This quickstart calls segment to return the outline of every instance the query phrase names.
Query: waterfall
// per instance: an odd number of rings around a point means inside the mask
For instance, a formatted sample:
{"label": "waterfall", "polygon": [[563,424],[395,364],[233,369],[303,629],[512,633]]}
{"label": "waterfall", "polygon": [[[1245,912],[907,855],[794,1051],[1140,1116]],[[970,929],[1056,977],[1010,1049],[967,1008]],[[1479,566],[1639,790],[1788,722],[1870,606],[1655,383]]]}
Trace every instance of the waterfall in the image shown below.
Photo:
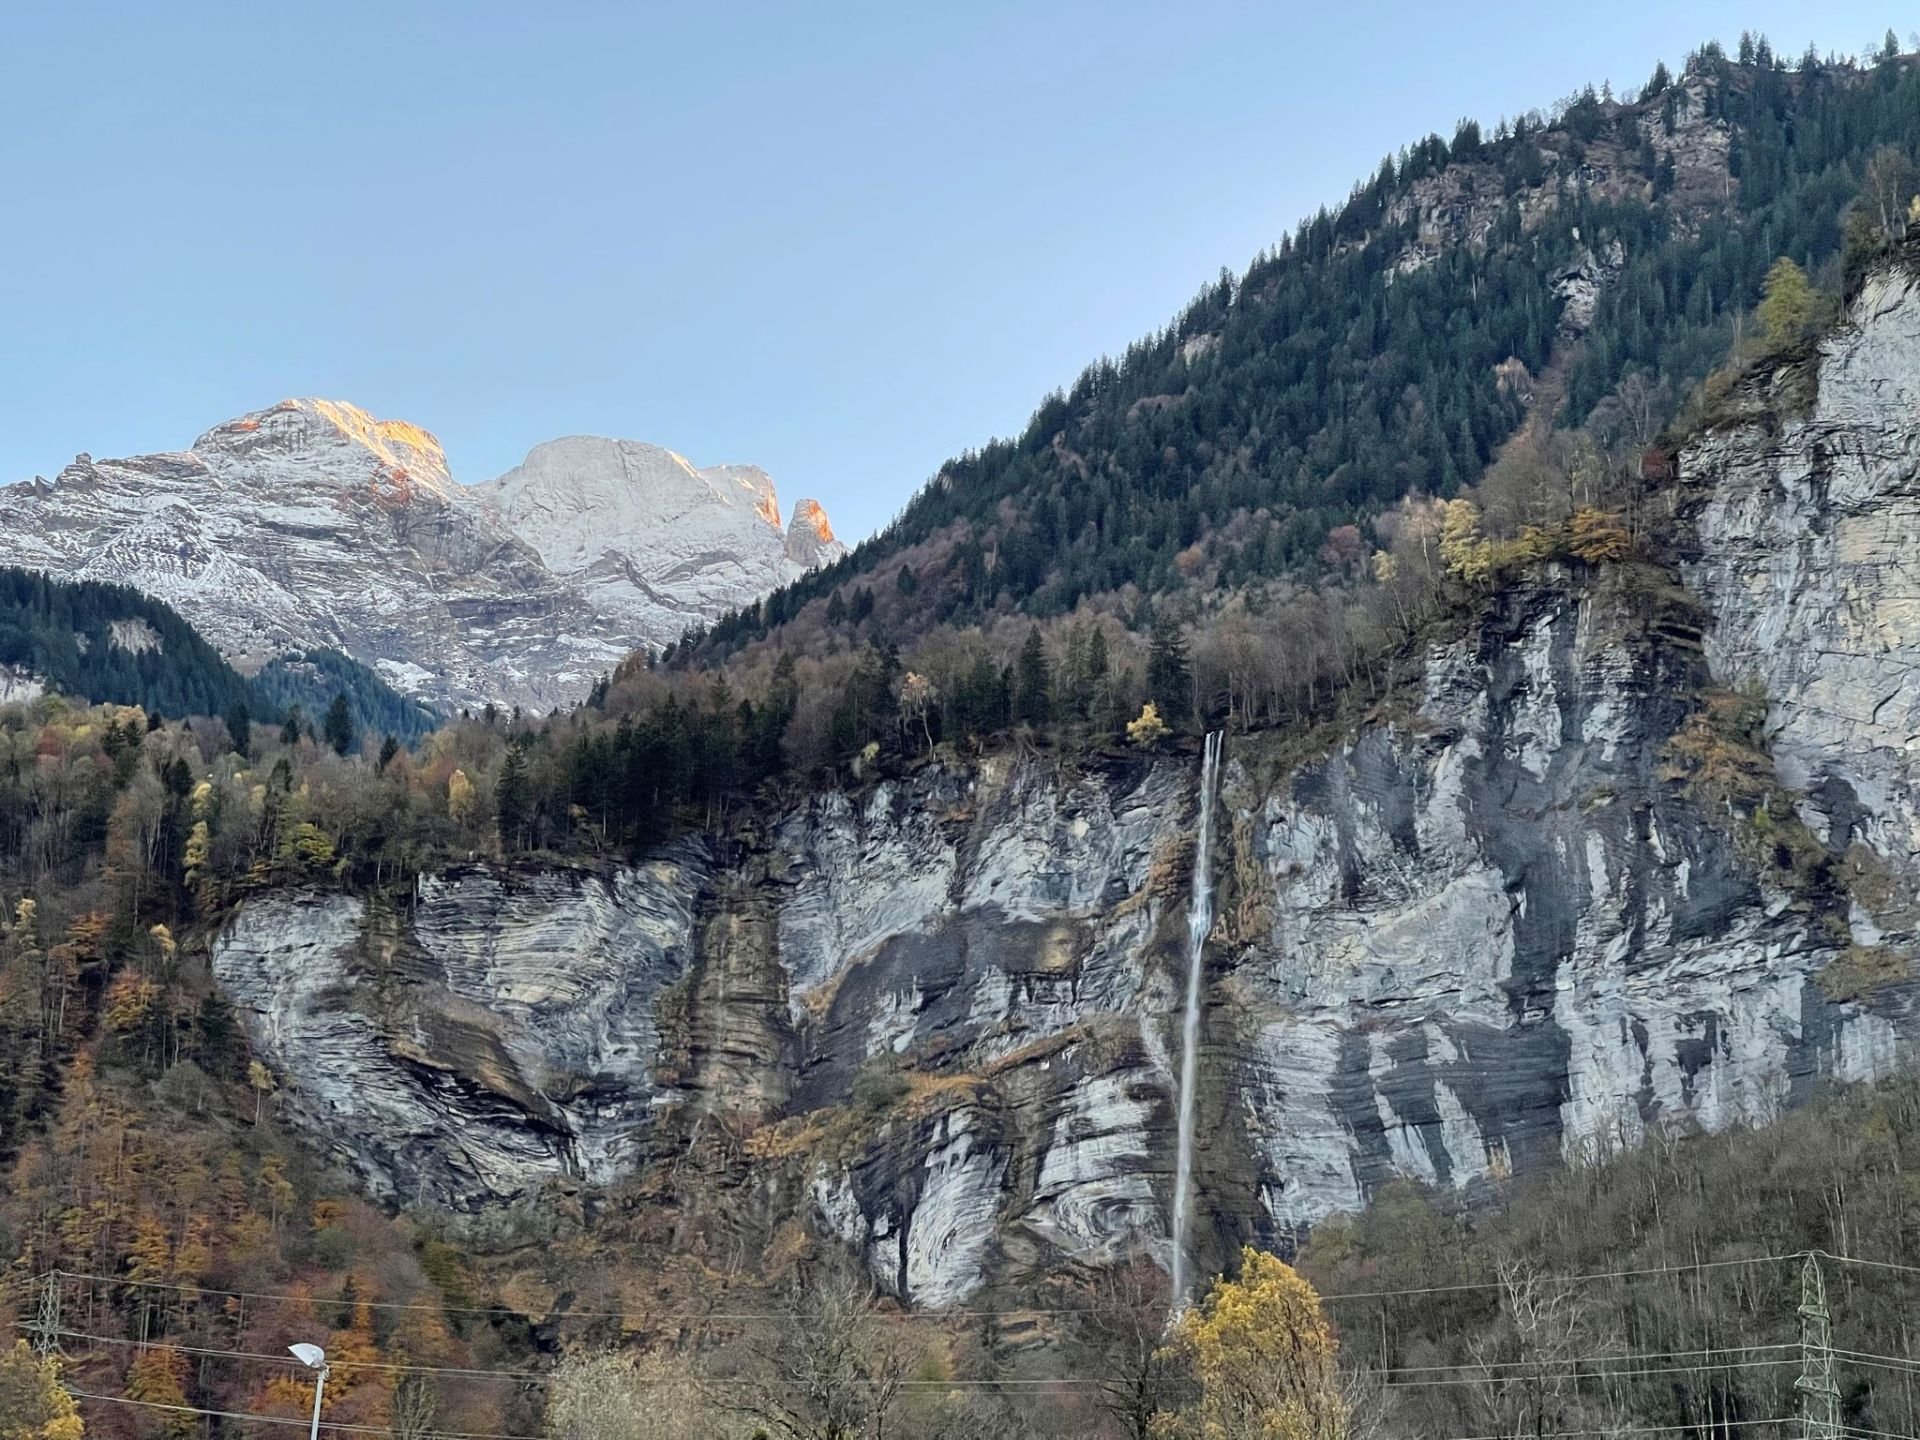
{"label": "waterfall", "polygon": [[1191,895],[1188,921],[1189,947],[1178,1100],[1177,1160],[1172,1223],[1172,1299],[1176,1311],[1187,1305],[1187,1234],[1192,1177],[1195,1099],[1202,991],[1203,950],[1212,926],[1213,890],[1211,871],[1212,829],[1223,733],[1216,731],[1206,737],[1200,784]]}

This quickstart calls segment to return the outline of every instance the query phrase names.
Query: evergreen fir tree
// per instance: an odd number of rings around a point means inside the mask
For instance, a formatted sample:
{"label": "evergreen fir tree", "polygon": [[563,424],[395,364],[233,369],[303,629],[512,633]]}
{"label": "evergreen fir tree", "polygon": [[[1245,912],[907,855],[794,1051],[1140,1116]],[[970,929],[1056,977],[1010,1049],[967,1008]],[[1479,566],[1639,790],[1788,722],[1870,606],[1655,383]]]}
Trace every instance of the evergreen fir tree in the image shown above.
{"label": "evergreen fir tree", "polygon": [[1176,625],[1163,618],[1155,622],[1148,658],[1147,679],[1149,695],[1162,719],[1171,725],[1185,724],[1192,715],[1191,694],[1192,681],[1185,641]]}
{"label": "evergreen fir tree", "polygon": [[338,693],[334,698],[324,718],[323,725],[323,737],[338,755],[345,756],[351,748],[355,739],[353,721],[345,693]]}
{"label": "evergreen fir tree", "polygon": [[251,746],[251,715],[248,705],[243,701],[235,701],[228,709],[225,716],[225,722],[234,751],[241,756],[249,755]]}
{"label": "evergreen fir tree", "polygon": [[524,848],[532,817],[532,792],[527,763],[527,745],[521,736],[508,745],[496,783],[496,805],[498,832],[502,850],[510,853]]}
{"label": "evergreen fir tree", "polygon": [[1021,723],[1042,728],[1049,723],[1053,714],[1051,672],[1039,627],[1031,627],[1018,657],[1014,702],[1014,718]]}

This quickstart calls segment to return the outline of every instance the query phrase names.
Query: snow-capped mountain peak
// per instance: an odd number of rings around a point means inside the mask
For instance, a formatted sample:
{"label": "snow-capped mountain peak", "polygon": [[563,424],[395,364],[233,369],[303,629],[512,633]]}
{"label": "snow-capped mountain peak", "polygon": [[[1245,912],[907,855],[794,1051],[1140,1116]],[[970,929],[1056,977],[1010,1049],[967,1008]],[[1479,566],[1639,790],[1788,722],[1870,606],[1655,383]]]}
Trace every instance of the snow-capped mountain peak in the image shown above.
{"label": "snow-capped mountain peak", "polygon": [[287,400],[207,430],[189,450],[98,462],[83,454],[54,478],[0,487],[0,526],[10,537],[10,561],[63,576],[126,583],[169,602],[236,663],[249,668],[290,650],[335,647],[377,668],[399,688],[443,707],[493,702],[548,708],[577,700],[632,648],[659,646],[842,553],[814,502],[801,502],[792,534],[782,529],[773,481],[756,466],[699,467],[658,445],[576,436],[537,445],[521,466],[485,486],[459,485],[434,434],[407,422],[379,419],[352,404],[312,398]]}
{"label": "snow-capped mountain peak", "polygon": [[351,404],[315,398],[297,398],[246,415],[209,430],[195,441],[192,452],[216,475],[240,475],[257,483],[285,482],[301,489],[318,482],[402,494],[421,486],[443,498],[457,489],[439,439],[429,432],[406,421],[382,420]]}
{"label": "snow-capped mountain peak", "polygon": [[[697,466],[676,452],[645,443],[574,435],[535,446],[520,466],[475,489],[513,532],[530,544],[552,571],[583,586],[596,608],[665,639],[755,598],[841,551],[830,536],[820,559],[808,561],[791,555],[772,478],[756,465]],[[806,501],[810,514],[820,512],[816,502]]]}

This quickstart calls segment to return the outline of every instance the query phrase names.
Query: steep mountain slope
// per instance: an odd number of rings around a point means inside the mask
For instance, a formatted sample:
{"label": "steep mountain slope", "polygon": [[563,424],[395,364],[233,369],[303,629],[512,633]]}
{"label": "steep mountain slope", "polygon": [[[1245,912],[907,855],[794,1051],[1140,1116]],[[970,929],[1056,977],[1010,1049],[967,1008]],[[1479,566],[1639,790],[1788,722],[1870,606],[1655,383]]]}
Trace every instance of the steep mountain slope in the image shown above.
{"label": "steep mountain slope", "polygon": [[1329,533],[1350,524],[1384,542],[1373,522],[1409,495],[1448,495],[1477,478],[1523,422],[1545,410],[1628,448],[1646,445],[1695,383],[1723,358],[1771,263],[1790,255],[1835,293],[1858,277],[1844,219],[1880,146],[1913,163],[1920,69],[1912,56],[1884,56],[1876,64],[1780,63],[1762,41],[1734,60],[1708,46],[1677,79],[1661,68],[1636,100],[1586,93],[1489,134],[1466,122],[1450,141],[1434,135],[1390,159],[1337,210],[1321,212],[1244,272],[1209,286],[1174,322],[1045,399],[1024,431],[948,461],[888,529],[833,565],[715,626],[693,658],[711,661],[767,638],[796,649],[818,633],[830,596],[884,583],[910,561],[919,587],[889,608],[887,637],[901,646],[941,623],[967,624],[1010,609],[1047,617],[1113,591],[1194,592],[1184,603],[1203,607],[1234,587],[1322,574]]}
{"label": "steep mountain slope", "polygon": [[26,570],[0,566],[0,671],[13,674],[18,692],[52,690],[64,695],[145,708],[150,713],[224,715],[237,705],[253,706],[259,700],[243,677],[169,607],[127,587],[92,583],[63,583]]}
{"label": "steep mountain slope", "polygon": [[[532,499],[540,487],[502,482],[488,494],[527,496],[528,538],[476,491],[454,482],[438,440],[421,429],[326,400],[291,400],[207,431],[185,452],[96,462],[84,454],[54,478],[0,488],[0,515],[16,562],[66,577],[128,584],[173,605],[240,667],[251,670],[287,652],[335,649],[378,669],[397,689],[444,706],[496,704],[550,708],[582,699],[596,677],[637,646],[659,646],[686,628],[803,571],[788,555],[769,480],[717,470],[699,505],[667,466],[605,472],[574,493],[573,523],[614,521],[614,539],[573,567],[554,515]],[[535,453],[658,454],[645,447],[579,440]],[[797,554],[831,560],[809,524],[801,526]],[[575,473],[562,466],[548,480],[571,484]],[[733,504],[735,492],[755,496],[755,504]]]}
{"label": "steep mountain slope", "polygon": [[290,705],[300,705],[310,724],[317,723],[337,694],[346,696],[354,733],[413,739],[433,728],[442,717],[396,693],[373,672],[335,651],[275,660],[250,679],[240,674],[170,606],[129,587],[92,581],[60,581],[38,572],[0,566],[0,700],[28,699],[50,690],[68,698],[142,707],[151,716],[230,716],[243,707],[251,719],[279,725]]}
{"label": "steep mountain slope", "polygon": [[536,446],[520,466],[474,490],[539,555],[550,571],[582,592],[593,609],[626,631],[666,639],[793,579],[812,565],[831,561],[844,551],[832,538],[817,502],[800,501],[791,533],[784,531],[772,480],[756,466],[695,467],[685,458],[656,446],[590,437],[569,437]]}
{"label": "steep mountain slope", "polygon": [[[1913,969],[1919,875],[1911,814],[1920,772],[1903,722],[1920,677],[1920,627],[1894,550],[1920,476],[1920,284],[1910,258],[1876,273],[1817,352],[1764,366],[1678,459],[1676,560],[1545,566],[1489,599],[1466,632],[1430,646],[1417,694],[1332,738],[1271,733],[1229,741],[1202,1053],[1201,1260],[1217,1265],[1241,1237],[1279,1245],[1401,1176],[1459,1192],[1678,1127],[1763,1122],[1829,1080],[1869,1079],[1903,1063],[1920,1034]],[[898,777],[785,802],[626,866],[468,866],[421,877],[410,900],[297,892],[252,901],[214,946],[214,967],[258,1046],[290,1080],[292,1112],[378,1191],[475,1211],[639,1169],[663,1186],[715,1121],[727,1147],[672,1202],[765,1241],[794,1210],[859,1253],[878,1280],[913,1304],[936,1307],[1142,1245],[1165,1256],[1195,761],[1181,750],[1062,763],[1029,755],[941,756]],[[406,986],[367,983],[367,955]]]}

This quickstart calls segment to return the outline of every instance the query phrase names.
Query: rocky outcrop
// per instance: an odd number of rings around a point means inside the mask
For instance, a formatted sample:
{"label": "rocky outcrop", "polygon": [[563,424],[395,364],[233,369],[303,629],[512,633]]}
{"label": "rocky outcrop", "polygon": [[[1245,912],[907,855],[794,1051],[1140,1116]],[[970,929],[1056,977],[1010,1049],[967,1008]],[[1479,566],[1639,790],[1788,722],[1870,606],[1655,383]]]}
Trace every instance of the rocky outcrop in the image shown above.
{"label": "rocky outcrop", "polygon": [[[1516,210],[1523,226],[1531,229],[1561,210],[1571,193],[1611,202],[1661,201],[1683,223],[1694,223],[1699,213],[1725,202],[1731,182],[1732,127],[1712,99],[1720,80],[1710,67],[1695,64],[1661,93],[1625,103],[1606,96],[1592,96],[1586,140],[1577,138],[1568,124],[1534,125],[1517,141],[1525,156],[1505,156],[1501,165],[1476,144],[1451,149],[1441,167],[1428,167],[1391,197],[1383,213],[1388,226],[1413,226],[1414,236],[1392,261],[1390,269],[1401,276],[1426,268],[1455,246],[1485,246],[1508,211]],[[1569,299],[1563,334],[1576,336],[1591,322],[1593,290],[1583,288]],[[1587,277],[1603,285],[1614,278],[1601,258],[1601,274]]]}
{"label": "rocky outcrop", "polygon": [[0,665],[0,704],[27,702],[38,698],[46,691],[41,679],[22,667],[10,665]]}
{"label": "rocky outcrop", "polygon": [[833,562],[846,553],[846,548],[835,536],[824,508],[816,500],[802,499],[795,505],[786,532],[784,548],[787,559],[806,570]]}
{"label": "rocky outcrop", "polygon": [[438,440],[426,431],[327,400],[291,400],[207,431],[186,452],[101,461],[82,455],[53,479],[0,488],[0,524],[10,536],[9,561],[65,577],[128,584],[168,602],[245,671],[290,652],[336,648],[373,667],[399,691],[445,708],[493,703],[547,709],[576,702],[635,647],[661,645],[841,553],[833,541],[818,541],[825,517],[809,518],[795,547],[780,527],[770,479],[748,466],[698,471],[670,452],[624,442],[576,439],[537,448],[525,465],[488,487],[455,483]]}
{"label": "rocky outcrop", "polygon": [[232,918],[215,952],[215,972],[269,1063],[292,1081],[285,1103],[379,1196],[463,1208],[517,1200],[556,1178],[604,1183],[631,1169],[662,1092],[651,1076],[659,1044],[655,1013],[663,992],[683,978],[694,956],[694,915],[709,867],[698,849],[682,848],[604,875],[566,869],[507,875],[475,868],[422,878],[404,910],[339,895],[292,893],[250,901]]}
{"label": "rocky outcrop", "polygon": [[[1802,813],[1835,850],[1860,841],[1910,882],[1920,882],[1920,525],[1920,278],[1903,266],[1871,276],[1843,325],[1821,343],[1815,359],[1762,378],[1739,399],[1731,421],[1690,448],[1682,458],[1682,481],[1702,502],[1696,522],[1698,553],[1688,578],[1718,619],[1708,642],[1713,668],[1731,684],[1756,687],[1770,702],[1769,734],[1784,782],[1803,796]],[[1887,925],[1910,932],[1910,918],[1882,916]]]}
{"label": "rocky outcrop", "polygon": [[[1789,376],[1761,381],[1754,413],[1701,439],[1681,460],[1697,541],[1684,574],[1547,572],[1491,601],[1470,634],[1431,650],[1420,694],[1306,759],[1295,736],[1229,739],[1200,1054],[1197,1261],[1219,1261],[1242,1238],[1278,1245],[1399,1176],[1468,1195],[1502,1177],[1676,1129],[1762,1122],[1821,1084],[1879,1076],[1908,1056],[1916,1028],[1911,961],[1916,809],[1912,658],[1920,633],[1905,570],[1920,440],[1920,295],[1897,270],[1870,284],[1845,327]],[[555,1182],[596,1181],[689,1143],[709,1118],[745,1140],[738,1203],[800,1205],[908,1303],[935,1307],[1143,1246],[1165,1257],[1196,756],[1116,753],[1073,767],[1030,755],[935,761],[867,786],[817,795],[719,841],[610,876],[468,869],[424,881],[408,913],[315,894],[254,902],[218,942],[216,968],[286,1080],[293,1110],[384,1193],[479,1209]],[[1764,687],[1778,775],[1755,775],[1763,803],[1739,806],[1701,781],[1694,761],[1741,686]],[[1802,415],[1781,414],[1779,396],[1818,390]]]}
{"label": "rocky outcrop", "polygon": [[[470,870],[422,881],[410,918],[368,914],[357,900],[289,897],[250,904],[218,946],[217,970],[288,1084],[296,1111],[385,1193],[467,1208],[523,1197],[550,1181],[607,1179],[632,1165],[654,1116],[698,1107],[769,1127],[768,1166],[799,1171],[818,1223],[864,1255],[876,1276],[916,1304],[953,1304],[992,1278],[1166,1241],[1192,757],[1171,754],[1065,773],[1042,761],[927,766],[908,779],[811,799],[720,872],[685,855],[607,879]],[[1864,1004],[1831,1001],[1818,981],[1843,944],[1813,911],[1742,859],[1738,839],[1666,774],[1665,749],[1707,678],[1702,653],[1628,596],[1551,584],[1507,598],[1474,637],[1434,654],[1425,699],[1405,722],[1368,726],[1335,752],[1272,781],[1266,741],[1229,745],[1221,918],[1210,945],[1198,1180],[1215,1250],[1241,1237],[1280,1241],[1399,1175],[1455,1189],[1666,1127],[1762,1121],[1824,1077],[1863,1078],[1890,1067],[1905,1041],[1910,994],[1901,986]]]}

